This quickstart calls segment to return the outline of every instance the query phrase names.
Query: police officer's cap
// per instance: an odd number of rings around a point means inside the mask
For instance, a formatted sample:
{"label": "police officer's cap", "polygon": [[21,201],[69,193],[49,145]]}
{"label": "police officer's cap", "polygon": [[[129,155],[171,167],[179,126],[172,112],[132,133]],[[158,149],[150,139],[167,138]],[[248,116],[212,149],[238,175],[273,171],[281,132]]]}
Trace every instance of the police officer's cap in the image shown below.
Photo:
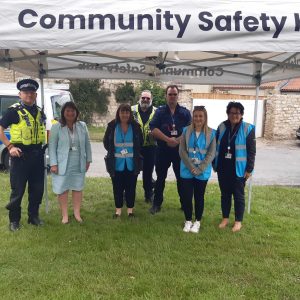
{"label": "police officer's cap", "polygon": [[22,79],[24,80],[20,80],[17,84],[17,89],[21,91],[38,91],[36,90],[40,87],[39,86],[38,82],[32,79]]}

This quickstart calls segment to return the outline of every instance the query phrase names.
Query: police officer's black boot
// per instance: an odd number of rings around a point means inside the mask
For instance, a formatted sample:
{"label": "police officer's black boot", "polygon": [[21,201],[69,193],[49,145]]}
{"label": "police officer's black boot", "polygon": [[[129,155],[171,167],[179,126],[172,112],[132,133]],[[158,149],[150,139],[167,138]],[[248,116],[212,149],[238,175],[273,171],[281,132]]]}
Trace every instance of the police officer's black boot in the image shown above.
{"label": "police officer's black boot", "polygon": [[34,225],[36,226],[40,226],[44,225],[44,222],[37,216],[33,217],[29,217],[28,220],[28,224]]}
{"label": "police officer's black boot", "polygon": [[153,197],[154,195],[152,189],[151,191],[146,193],[145,191],[145,201],[146,203],[150,203],[150,205],[153,201]]}
{"label": "police officer's black boot", "polygon": [[19,222],[15,221],[14,222],[10,222],[9,225],[9,230],[13,232],[14,232],[18,230],[20,230],[20,226]]}

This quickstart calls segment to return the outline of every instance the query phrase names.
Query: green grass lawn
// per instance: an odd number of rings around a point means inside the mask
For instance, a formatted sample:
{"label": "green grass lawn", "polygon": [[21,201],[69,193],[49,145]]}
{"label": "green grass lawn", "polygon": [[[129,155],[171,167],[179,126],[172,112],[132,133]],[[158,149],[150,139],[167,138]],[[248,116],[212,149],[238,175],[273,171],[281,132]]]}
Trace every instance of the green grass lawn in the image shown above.
{"label": "green grass lawn", "polygon": [[107,179],[87,179],[82,213],[85,223],[81,226],[72,219],[70,225],[61,225],[56,197],[50,192],[50,214],[45,214],[43,204],[41,214],[46,223],[45,227],[37,228],[26,224],[26,211],[27,199],[23,202],[22,229],[14,234],[8,231],[7,212],[4,208],[9,195],[9,177],[2,173],[0,194],[1,204],[0,224],[1,228],[0,243],[0,299],[7,299],[300,299],[300,253],[299,236],[300,189],[279,187],[253,187],[253,209],[251,215],[245,214],[244,226],[241,232],[233,234],[230,229],[219,230],[217,226],[220,220],[220,197],[217,185],[209,184],[207,190],[205,211],[200,234],[182,233],[183,214],[179,209],[179,203],[174,183],[166,183],[165,202],[161,213],[154,216],[149,215],[148,210],[149,206],[143,202],[141,183],[138,184],[136,207],[137,218],[129,221],[124,214],[120,220],[111,219],[114,209],[111,182]]}
{"label": "green grass lawn", "polygon": [[102,142],[104,136],[105,130],[105,128],[103,127],[88,126],[89,133],[91,141],[100,142]]}

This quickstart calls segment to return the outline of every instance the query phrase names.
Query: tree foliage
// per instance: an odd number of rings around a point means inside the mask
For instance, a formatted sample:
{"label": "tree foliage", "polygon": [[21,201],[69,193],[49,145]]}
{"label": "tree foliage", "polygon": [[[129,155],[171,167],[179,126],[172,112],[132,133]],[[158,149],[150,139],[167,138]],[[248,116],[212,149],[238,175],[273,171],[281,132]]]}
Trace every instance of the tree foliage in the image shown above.
{"label": "tree foliage", "polygon": [[117,88],[115,94],[116,101],[119,103],[128,103],[133,104],[135,99],[135,92],[134,87],[132,82],[127,82],[126,80],[125,84],[120,84]]}
{"label": "tree foliage", "polygon": [[153,105],[157,107],[166,103],[165,98],[165,90],[162,85],[154,81],[148,80],[143,80],[145,81],[140,81],[139,84],[136,89],[136,101],[138,101],[139,96],[142,91],[145,90],[150,90],[152,94],[153,98]]}
{"label": "tree foliage", "polygon": [[80,112],[80,119],[84,121],[88,124],[91,124],[94,111],[95,112],[101,114],[106,113],[108,108],[108,98],[111,94],[109,90],[101,86],[99,80],[72,80],[70,83],[70,91],[72,94],[75,102]]}

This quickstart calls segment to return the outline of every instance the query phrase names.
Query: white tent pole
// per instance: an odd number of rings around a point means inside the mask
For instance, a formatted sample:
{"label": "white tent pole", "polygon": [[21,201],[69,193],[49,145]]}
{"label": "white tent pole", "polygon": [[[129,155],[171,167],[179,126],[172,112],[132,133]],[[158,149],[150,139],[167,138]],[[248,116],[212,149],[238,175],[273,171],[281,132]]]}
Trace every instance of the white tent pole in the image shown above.
{"label": "white tent pole", "polygon": [[[258,106],[259,92],[260,84],[260,80],[256,85],[256,96],[255,100],[254,115],[254,125],[256,129],[257,120]],[[248,211],[247,209],[248,214],[250,214],[251,208],[252,189],[252,175],[249,180],[249,184],[248,199]]]}
{"label": "white tent pole", "polygon": [[[45,205],[45,209],[46,213],[49,213],[49,200],[48,196],[47,177],[47,164],[46,151],[44,154],[44,193]],[[39,76],[41,88],[41,104],[43,111],[44,109],[44,98],[45,100],[44,93],[44,85],[43,74],[43,70],[41,70],[39,74],[40,74]]]}

